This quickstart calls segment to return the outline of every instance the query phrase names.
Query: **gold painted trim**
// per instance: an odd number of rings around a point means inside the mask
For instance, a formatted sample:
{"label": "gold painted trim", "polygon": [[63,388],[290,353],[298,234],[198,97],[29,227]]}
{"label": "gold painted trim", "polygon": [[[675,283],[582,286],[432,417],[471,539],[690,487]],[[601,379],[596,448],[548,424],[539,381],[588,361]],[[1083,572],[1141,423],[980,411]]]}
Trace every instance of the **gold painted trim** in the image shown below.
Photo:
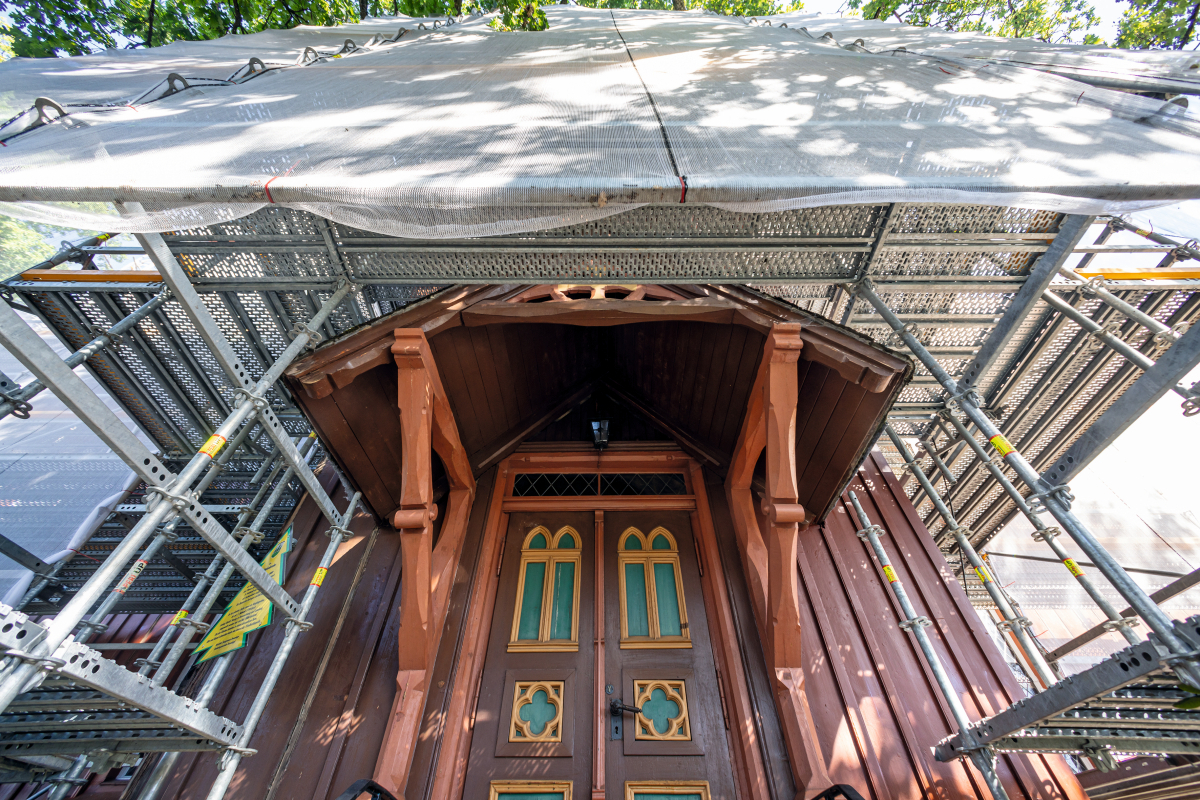
{"label": "gold painted trim", "polygon": [[[565,681],[516,681],[514,687],[514,699],[511,711],[509,741],[514,743],[561,742],[563,730]],[[520,718],[520,710],[525,706],[531,704],[534,695],[538,690],[546,692],[547,700],[556,708],[556,715],[545,724],[542,733],[536,734],[530,730],[530,723]]]}
{"label": "gold painted trim", "polygon": [[619,649],[627,649],[631,650],[644,649],[650,650],[659,649],[692,649],[691,641],[674,637],[655,640],[642,637],[635,638],[624,639],[620,642]]}
{"label": "gold painted trim", "polygon": [[[504,795],[511,794],[538,793],[552,793],[561,792],[564,800],[572,800],[572,781],[540,780],[496,780],[490,782],[489,795],[489,800],[497,800]],[[702,800],[710,800],[707,794],[707,784]]]}
{"label": "gold painted trim", "polygon": [[[673,534],[659,525],[645,536],[635,527],[627,528],[618,538],[618,569],[621,634],[620,649],[691,649],[690,632],[677,542]],[[681,636],[662,636],[658,611],[656,583],[653,566],[660,563],[672,565],[680,614]],[[625,568],[628,564],[642,564],[645,576],[649,637],[633,637],[629,636]],[[668,550],[650,550],[649,545],[658,534],[665,535],[672,549]],[[624,544],[631,536],[636,537],[642,545],[642,550],[624,550]]]}
{"label": "gold painted trim", "polygon": [[655,689],[662,689],[667,698],[676,703],[680,710],[679,715],[670,719],[668,730],[664,733],[659,734],[652,720],[640,712],[636,716],[634,733],[636,740],[655,741],[691,741],[690,719],[687,704],[685,680],[644,679],[634,681],[634,705],[640,708],[649,700]]}
{"label": "gold painted trim", "polygon": [[712,800],[708,781],[626,781],[624,796],[625,800],[636,800],[636,794],[679,795],[692,795],[699,794],[702,800]]}
{"label": "gold painted trim", "polygon": [[[582,537],[572,526],[565,526],[552,535],[545,526],[536,526],[527,533],[523,541],[514,611],[508,652],[577,652],[580,598]],[[556,566],[561,563],[575,563],[571,635],[570,640],[553,640],[549,638],[552,613],[556,571]],[[518,639],[527,566],[532,563],[546,563],[546,568],[539,622],[538,640]],[[529,549],[528,544],[537,533],[543,535],[547,542],[547,548]],[[574,548],[558,548],[557,545],[565,535],[571,535],[576,543]]]}

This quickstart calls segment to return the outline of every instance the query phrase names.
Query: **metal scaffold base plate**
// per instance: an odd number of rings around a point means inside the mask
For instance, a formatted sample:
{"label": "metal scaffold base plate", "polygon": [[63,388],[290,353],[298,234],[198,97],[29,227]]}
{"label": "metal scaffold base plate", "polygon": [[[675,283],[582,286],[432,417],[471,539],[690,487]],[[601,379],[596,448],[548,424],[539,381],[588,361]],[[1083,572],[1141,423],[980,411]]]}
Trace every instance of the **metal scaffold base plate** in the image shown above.
{"label": "metal scaffold base plate", "polygon": [[[1086,756],[1102,752],[1153,754],[1200,754],[1200,709],[1180,709],[1175,704],[1194,695],[1180,687],[1180,682],[1165,661],[1170,655],[1153,634],[1142,643],[1125,648],[1090,669],[1064,679],[1035,696],[1024,699],[992,717],[980,721],[970,728],[976,740],[999,751],[1071,753]],[[949,761],[964,755],[960,733],[941,741],[934,750],[938,760]],[[1175,631],[1184,641],[1194,644],[1200,637],[1200,616],[1175,623]]]}

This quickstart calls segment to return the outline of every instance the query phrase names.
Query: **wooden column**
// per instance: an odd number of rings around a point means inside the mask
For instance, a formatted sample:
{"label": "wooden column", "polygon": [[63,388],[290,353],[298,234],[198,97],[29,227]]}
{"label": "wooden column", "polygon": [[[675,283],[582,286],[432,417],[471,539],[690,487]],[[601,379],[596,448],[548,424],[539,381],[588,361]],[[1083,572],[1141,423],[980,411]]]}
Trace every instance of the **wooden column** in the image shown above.
{"label": "wooden column", "polygon": [[604,544],[604,510],[595,510],[595,664],[594,671],[595,703],[595,744],[593,758],[593,773],[592,800],[605,800],[605,784],[607,725],[608,718],[605,670],[605,637]]}
{"label": "wooden column", "polygon": [[[797,364],[803,344],[798,323],[776,324],[768,335],[764,353],[727,481],[731,510],[752,595],[756,619],[774,681],[776,701],[800,798],[810,798],[831,786],[804,690],[805,659],[801,649],[797,562],[798,535],[808,516],[799,501],[796,470]],[[749,488],[756,462],[766,448],[766,486],[758,509],[753,504]]]}
{"label": "wooden column", "polygon": [[[402,472],[400,505],[391,513],[391,521],[400,538],[402,565],[399,636],[399,665],[396,696],[375,771],[375,780],[397,795],[404,791],[427,694],[427,684],[445,616],[448,597],[474,491],[474,481],[426,338],[420,329],[397,329],[391,351],[397,367],[397,404],[401,429]],[[452,489],[436,552],[432,546],[432,525],[439,513],[432,494],[432,453],[436,451],[445,465]]]}

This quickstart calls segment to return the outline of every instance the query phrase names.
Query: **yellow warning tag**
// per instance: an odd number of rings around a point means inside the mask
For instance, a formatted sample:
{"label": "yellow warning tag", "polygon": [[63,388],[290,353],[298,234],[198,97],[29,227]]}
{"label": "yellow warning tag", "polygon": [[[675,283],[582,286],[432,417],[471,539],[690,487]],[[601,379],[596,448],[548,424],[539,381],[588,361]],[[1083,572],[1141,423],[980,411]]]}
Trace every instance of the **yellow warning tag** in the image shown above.
{"label": "yellow warning tag", "polygon": [[981,581],[985,584],[993,580],[985,566],[975,567],[975,570]]}
{"label": "yellow warning tag", "polygon": [[893,569],[890,565],[886,565],[883,567],[884,573],[888,580],[892,583],[896,582],[898,579]]}
{"label": "yellow warning tag", "polygon": [[1149,237],[1152,232],[1141,229],[1135,229],[1135,233],[1136,233],[1144,237]]}
{"label": "yellow warning tag", "polygon": [[999,454],[1004,457],[1013,452],[1015,449],[1002,434],[996,434],[990,438],[990,442]]}
{"label": "yellow warning tag", "polygon": [[318,568],[315,573],[311,582],[311,585],[320,587],[327,573],[327,568]]}
{"label": "yellow warning tag", "polygon": [[1082,576],[1083,572],[1082,570],[1073,559],[1068,558],[1063,561],[1064,564],[1074,577],[1078,577]]}
{"label": "yellow warning tag", "polygon": [[227,440],[221,435],[213,434],[206,442],[199,452],[206,455],[211,458],[215,458],[218,453],[225,444]]}
{"label": "yellow warning tag", "polygon": [[173,625],[178,625],[188,614],[187,610],[180,609],[173,618],[170,624]]}

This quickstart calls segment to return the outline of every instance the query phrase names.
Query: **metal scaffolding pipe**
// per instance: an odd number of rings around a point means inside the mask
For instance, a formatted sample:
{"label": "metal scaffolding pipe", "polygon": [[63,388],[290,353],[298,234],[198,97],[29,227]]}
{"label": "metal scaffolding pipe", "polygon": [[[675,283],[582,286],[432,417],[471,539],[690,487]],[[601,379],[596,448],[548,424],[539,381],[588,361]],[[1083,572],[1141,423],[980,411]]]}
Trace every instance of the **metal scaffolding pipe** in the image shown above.
{"label": "metal scaffolding pipe", "polygon": [[[1143,353],[1134,348],[1119,337],[1111,333],[1098,323],[1052,292],[1047,291],[1042,294],[1043,300],[1072,320],[1089,333],[1130,362],[1144,371],[1151,369],[1156,363]],[[1192,392],[1181,384],[1176,383],[1171,389],[1186,399],[1192,398]]]}
{"label": "metal scaffolding pipe", "polygon": [[[162,634],[149,655],[143,659],[139,659],[135,662],[139,667],[139,674],[145,676],[154,668],[160,666],[162,656],[170,642],[202,596],[209,585],[217,576],[223,557],[218,553],[198,580],[174,617]],[[271,480],[267,480],[259,489],[255,496],[239,515],[235,530],[244,525],[271,486]],[[272,481],[278,469],[278,465],[271,475]],[[263,464],[265,465],[274,459],[268,458]]]}
{"label": "metal scaffolding pipe", "polygon": [[1157,334],[1169,335],[1172,340],[1180,335],[1162,322],[1143,312],[1105,288],[1105,280],[1099,276],[1091,279],[1087,279],[1068,267],[1063,266],[1059,268],[1059,273],[1064,276],[1080,283],[1079,289],[1085,293],[1091,293],[1100,298],[1102,302]]}
{"label": "metal scaffolding pipe", "polygon": [[1035,492],[1031,497],[1042,502],[1064,529],[1173,654],[1169,661],[1173,669],[1190,685],[1200,685],[1200,666],[1197,662],[1198,656],[1175,632],[1172,621],[1128,574],[1070,509],[1065,487],[1046,484],[1027,460],[1007,440],[993,421],[982,411],[978,397],[970,390],[959,393],[955,381],[915,337],[904,326],[878,296],[868,279],[859,286],[859,295],[871,303],[923,365],[937,378],[949,396],[948,403],[957,403],[968,417],[988,439],[1021,480]]}
{"label": "metal scaffolding pipe", "polygon": [[[208,800],[222,800],[244,755],[254,755],[249,744],[297,638],[301,632],[312,625],[306,620],[321,584],[321,580],[314,580],[308,588],[301,604],[302,611],[298,619],[288,620],[285,624],[287,632],[249,711],[242,725],[242,732],[236,745],[228,749],[219,764],[219,773],[208,795]],[[322,575],[331,565],[342,540],[349,535],[348,526],[353,516],[361,494],[355,492],[340,524],[330,528],[330,542],[319,564],[317,575]]]}
{"label": "metal scaffolding pipe", "polygon": [[947,410],[943,415],[955,428],[959,435],[972,449],[983,464],[1015,503],[1018,509],[1031,523],[1035,529],[1033,536],[1037,541],[1043,541],[1051,548],[1055,555],[1109,620],[1109,627],[1119,631],[1129,644],[1134,644],[1142,641],[1131,629],[1139,620],[1135,617],[1123,619],[1113,606],[1098,590],[1075,561],[1056,539],[1060,532],[1058,528],[1047,527],[1033,511],[1015,486],[989,456],[983,445],[978,442],[963,423]]}
{"label": "metal scaffolding pipe", "polygon": [[[181,520],[178,516],[169,522],[164,527],[146,547],[141,556],[130,568],[99,606],[91,615],[90,619],[82,623],[82,629],[76,637],[76,641],[86,643],[93,635],[106,629],[103,619],[108,616],[151,561],[163,547],[177,538],[175,530]],[[237,448],[243,443],[250,432],[255,426],[251,424],[244,426],[226,448],[210,466],[194,491],[197,498],[210,486]]]}
{"label": "metal scaffolding pipe", "polygon": [[[83,363],[93,355],[112,344],[116,338],[133,327],[156,309],[165,303],[169,296],[169,290],[165,288],[161,292],[115,324],[104,333],[98,336],[63,360],[69,367],[73,368]],[[26,419],[30,409],[28,400],[45,390],[46,386],[39,380],[36,380],[13,392],[0,394],[4,398],[0,405],[0,419],[10,414]]]}
{"label": "metal scaffolding pipe", "polygon": [[[204,627],[202,621],[217,601],[235,571],[235,565],[227,562],[192,615],[180,619],[179,625],[186,628],[179,636],[155,672],[152,682],[159,685],[164,683],[174,667],[183,656],[198,628]],[[250,527],[246,529],[238,544],[244,549],[248,549],[259,537],[261,529],[289,484],[294,470],[288,466]],[[308,436],[301,444],[301,452],[307,455],[316,439]],[[246,516],[238,518],[243,522],[249,513],[243,512]]]}
{"label": "metal scaffolding pipe", "polygon": [[[202,448],[175,477],[163,486],[159,475],[150,488],[160,496],[148,505],[146,514],[46,628],[46,635],[26,652],[13,653],[0,669],[0,711],[29,685],[42,679],[47,661],[100,598],[126,563],[140,550],[160,524],[188,512],[186,493],[212,462],[221,448],[255,414],[263,416],[264,429],[269,428],[266,394],[352,287],[347,281],[335,292],[259,380],[253,384],[246,378],[236,407],[208,441],[215,446]],[[0,344],[19,359],[107,444],[138,472],[148,476],[148,466],[154,461],[144,446],[60,358],[6,303],[0,303]],[[299,612],[289,605],[282,608],[290,616]],[[277,585],[271,593],[265,585],[264,592],[280,596]],[[292,598],[282,595],[290,605]]]}
{"label": "metal scaffolding pipe", "polygon": [[884,430],[933,503],[959,547],[974,569],[988,594],[996,605],[1006,625],[1016,638],[1025,656],[1043,687],[1051,686],[1057,679],[1046,662],[1029,631],[1032,624],[1028,619],[1016,613],[1002,590],[992,577],[986,565],[967,537],[968,529],[959,525],[954,515],[937,492],[917,461],[891,425],[887,423]]}
{"label": "metal scaffolding pipe", "polygon": [[[871,524],[855,493],[851,490],[849,494],[860,528],[857,535],[868,542],[876,557],[905,616],[905,620],[899,626],[914,635],[953,716],[963,742],[965,752],[983,776],[994,800],[1008,800],[1008,796],[995,770],[991,748],[977,744],[970,728],[971,724],[959,696],[935,651],[924,628],[933,625],[927,616],[918,615],[895,573],[890,560],[880,541],[879,534],[884,532],[881,527]],[[209,800],[221,800],[221,796],[214,797],[210,795]]]}

